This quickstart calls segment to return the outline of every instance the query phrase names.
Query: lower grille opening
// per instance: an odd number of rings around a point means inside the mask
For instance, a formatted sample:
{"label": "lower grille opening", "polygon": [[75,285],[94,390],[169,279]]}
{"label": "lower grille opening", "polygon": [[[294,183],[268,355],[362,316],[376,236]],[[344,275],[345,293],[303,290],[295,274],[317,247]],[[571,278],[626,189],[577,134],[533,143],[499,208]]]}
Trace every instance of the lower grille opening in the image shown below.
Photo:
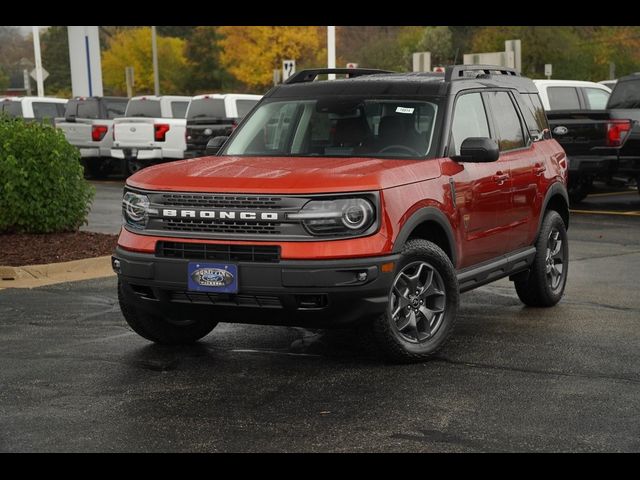
{"label": "lower grille opening", "polygon": [[156,297],[153,291],[150,287],[146,286],[138,285],[131,284],[130,286],[134,293],[141,297],[151,299],[156,299]]}
{"label": "lower grille opening", "polygon": [[169,301],[180,303],[192,303],[225,306],[259,307],[262,308],[282,308],[282,304],[279,298],[274,296],[251,295],[235,294],[221,294],[202,292],[178,291],[167,291]]}
{"label": "lower grille opening", "polygon": [[156,255],[160,257],[200,260],[229,261],[246,262],[257,262],[276,263],[280,261],[280,246],[266,246],[219,244],[179,242],[158,241],[156,249]]}
{"label": "lower grille opening", "polygon": [[302,294],[300,295],[296,295],[296,300],[298,309],[319,309],[324,308],[328,306],[328,296],[325,294]]}

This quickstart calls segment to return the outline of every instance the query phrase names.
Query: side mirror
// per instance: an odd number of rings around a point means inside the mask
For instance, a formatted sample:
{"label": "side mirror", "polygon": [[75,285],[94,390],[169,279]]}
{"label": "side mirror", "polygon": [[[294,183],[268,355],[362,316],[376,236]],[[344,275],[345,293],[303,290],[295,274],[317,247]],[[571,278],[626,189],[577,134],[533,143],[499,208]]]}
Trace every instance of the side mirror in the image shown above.
{"label": "side mirror", "polygon": [[229,137],[227,136],[217,136],[210,139],[207,144],[205,151],[206,155],[216,155],[221,148]]}
{"label": "side mirror", "polygon": [[469,137],[463,141],[460,150],[460,155],[454,159],[461,162],[492,162],[498,160],[499,156],[499,148],[497,142],[492,139],[484,137]]}

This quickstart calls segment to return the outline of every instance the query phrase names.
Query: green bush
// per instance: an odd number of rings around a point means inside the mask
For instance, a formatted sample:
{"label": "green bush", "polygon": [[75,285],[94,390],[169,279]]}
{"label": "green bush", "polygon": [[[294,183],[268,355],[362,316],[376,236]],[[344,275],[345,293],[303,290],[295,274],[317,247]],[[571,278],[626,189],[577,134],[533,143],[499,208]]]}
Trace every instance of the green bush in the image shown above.
{"label": "green bush", "polygon": [[78,150],[67,142],[62,132],[48,125],[3,117],[0,121],[0,233],[43,233],[76,231],[86,220],[94,193],[94,189],[84,178]]}

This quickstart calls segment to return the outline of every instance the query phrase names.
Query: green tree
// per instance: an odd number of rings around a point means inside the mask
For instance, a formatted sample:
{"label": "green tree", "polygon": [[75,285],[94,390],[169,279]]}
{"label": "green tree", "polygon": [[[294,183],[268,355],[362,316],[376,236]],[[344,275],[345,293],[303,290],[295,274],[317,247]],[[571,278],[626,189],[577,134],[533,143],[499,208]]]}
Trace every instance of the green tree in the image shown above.
{"label": "green tree", "polygon": [[[122,95],[126,94],[125,68],[131,65],[134,69],[134,93],[139,94],[152,94],[154,90],[151,37],[151,29],[147,27],[133,29],[121,30],[115,33],[110,40],[108,49],[102,53],[102,60],[103,80],[106,92]],[[178,94],[182,93],[185,77],[188,73],[186,56],[184,55],[185,41],[178,38],[157,36],[160,89],[162,94]]]}
{"label": "green tree", "polygon": [[197,26],[191,36],[187,39],[185,51],[189,73],[185,81],[185,91],[189,93],[198,93],[217,92],[225,89],[237,87],[237,81],[221,66],[220,59],[221,48],[219,44],[220,36],[217,31],[217,27],[211,26]]}
{"label": "green tree", "polygon": [[448,26],[428,26],[424,31],[422,39],[418,45],[419,51],[427,51],[431,52],[431,64],[435,66],[452,64],[454,59],[453,37],[452,32]]}
{"label": "green tree", "polygon": [[63,26],[50,26],[41,36],[42,59],[43,67],[49,72],[49,76],[44,84],[47,95],[53,95],[70,96],[71,92],[71,81],[67,27]]}

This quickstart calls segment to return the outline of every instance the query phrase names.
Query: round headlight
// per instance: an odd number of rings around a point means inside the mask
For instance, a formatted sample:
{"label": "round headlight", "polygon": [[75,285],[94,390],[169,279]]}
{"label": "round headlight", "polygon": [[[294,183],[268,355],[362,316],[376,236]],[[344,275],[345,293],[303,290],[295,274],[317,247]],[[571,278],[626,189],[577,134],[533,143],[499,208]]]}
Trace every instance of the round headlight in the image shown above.
{"label": "round headlight", "polygon": [[146,221],[148,215],[149,203],[148,196],[137,194],[133,192],[126,192],[123,198],[123,206],[127,220],[134,223],[141,223]]}
{"label": "round headlight", "polygon": [[373,215],[373,209],[370,204],[370,203],[362,199],[358,199],[355,204],[350,204],[344,209],[342,219],[343,224],[348,228],[352,230],[359,230],[369,222]]}

